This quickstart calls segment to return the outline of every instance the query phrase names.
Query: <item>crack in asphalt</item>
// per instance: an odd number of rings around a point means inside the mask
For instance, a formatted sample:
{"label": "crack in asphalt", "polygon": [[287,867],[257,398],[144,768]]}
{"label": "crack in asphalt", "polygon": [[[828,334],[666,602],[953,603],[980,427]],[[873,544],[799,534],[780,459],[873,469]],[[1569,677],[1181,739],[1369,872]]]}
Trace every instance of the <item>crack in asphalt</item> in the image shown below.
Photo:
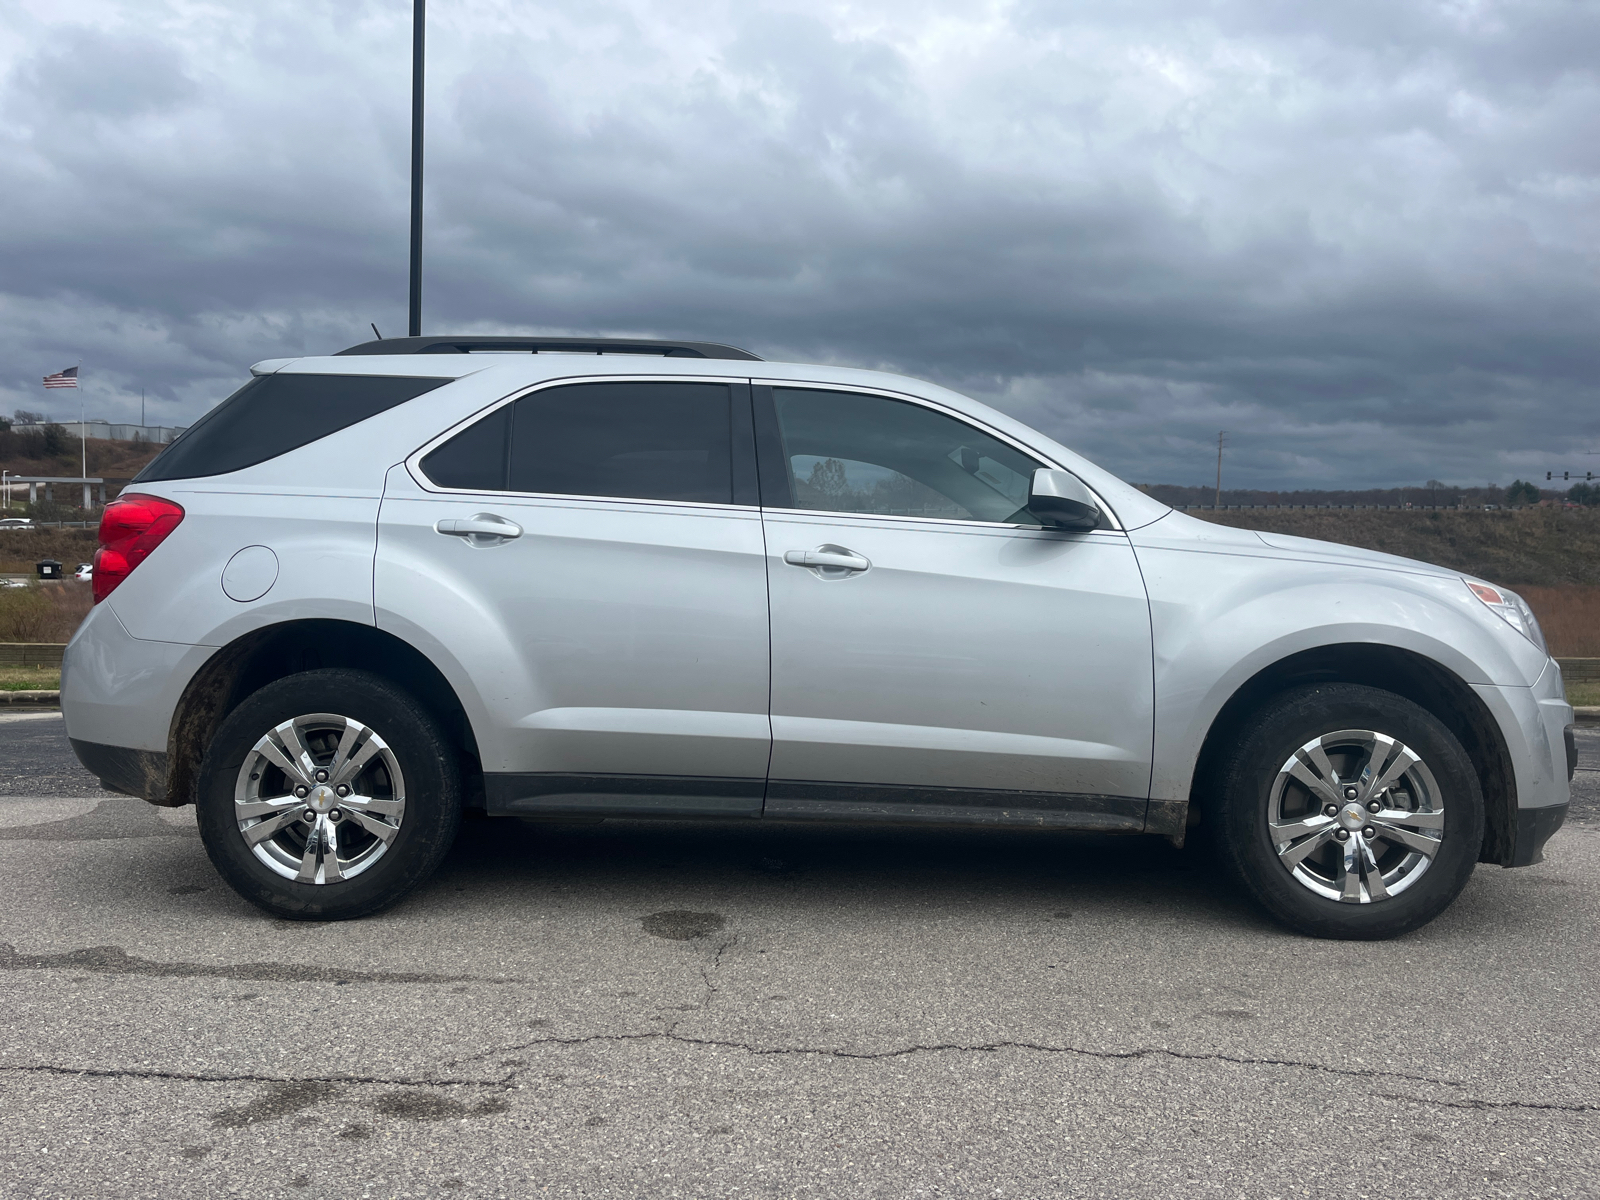
{"label": "crack in asphalt", "polygon": [[197,1083],[242,1083],[276,1085],[312,1084],[338,1084],[406,1087],[468,1087],[488,1089],[505,1089],[515,1077],[514,1072],[498,1079],[430,1078],[344,1075],[286,1077],[243,1073],[165,1071],[157,1069],[129,1068],[75,1067],[55,1064],[0,1064],[0,1072],[44,1074],[60,1076],[117,1079],[145,1079]]}
{"label": "crack in asphalt", "polygon": [[723,955],[737,941],[737,937],[724,940],[716,949],[711,964],[699,967],[706,989],[706,993],[699,1006],[702,1010],[707,1009],[720,990],[713,978],[720,968]]}
{"label": "crack in asphalt", "polygon": [[[451,1062],[452,1066],[540,1046],[572,1046],[657,1040],[698,1047],[732,1049],[759,1056],[812,1056],[864,1062],[879,1062],[922,1054],[945,1053],[996,1053],[1007,1050],[1066,1055],[1109,1061],[1135,1061],[1148,1058],[1166,1058],[1174,1061],[1287,1068],[1357,1079],[1395,1079],[1453,1088],[1466,1086],[1458,1081],[1374,1068],[1353,1069],[1297,1060],[1190,1052],[1154,1047],[1115,1051],[1017,1041],[970,1044],[949,1043],[921,1044],[880,1051],[857,1051],[820,1047],[764,1047],[729,1039],[687,1037],[668,1031],[539,1038],[494,1048]],[[144,1079],[191,1083],[256,1084],[275,1086],[308,1085],[356,1085],[425,1088],[457,1087],[503,1091],[513,1088],[522,1071],[516,1068],[497,1078],[335,1075],[286,1077],[249,1073],[187,1072],[137,1068],[74,1067],[55,1064],[0,1064],[0,1072],[87,1078]],[[1376,1091],[1374,1097],[1445,1108],[1481,1111],[1515,1110],[1584,1113],[1600,1112],[1600,1103],[1569,1103],[1465,1098],[1443,1099]]]}
{"label": "crack in asphalt", "polygon": [[[908,1046],[882,1051],[859,1051],[822,1047],[764,1047],[734,1040],[690,1037],[672,1032],[643,1031],[636,1033],[546,1037],[494,1048],[450,1062],[451,1067],[540,1046],[566,1046],[658,1040],[693,1046],[739,1050],[757,1056],[813,1056],[874,1063],[926,1053],[996,1053],[1006,1050],[1068,1055],[1111,1061],[1134,1061],[1147,1058],[1165,1058],[1189,1062],[1218,1062],[1244,1066],[1275,1066],[1354,1078],[1397,1079],[1448,1087],[1463,1087],[1461,1082],[1403,1072],[1332,1067],[1305,1061],[1187,1052],[1155,1047],[1115,1051],[1017,1041],[974,1044],[942,1043]],[[163,1071],[158,1069],[74,1067],[51,1064],[15,1065],[0,1064],[0,1071],[112,1078],[143,1078],[206,1083],[337,1083],[429,1087],[460,1086],[489,1088],[510,1086],[520,1073],[516,1069],[497,1079],[433,1078],[339,1075],[285,1077],[243,1073]],[[1518,1102],[1469,1102],[1425,1101],[1429,1103],[1464,1106],[1520,1106]],[[1600,1110],[1598,1106],[1580,1106],[1582,1111]],[[1571,1107],[1530,1104],[1526,1107]]]}
{"label": "crack in asphalt", "polygon": [[131,975],[161,978],[212,978],[253,982],[313,983],[379,983],[434,984],[471,982],[486,983],[516,983],[515,979],[411,972],[368,971],[276,963],[214,965],[183,962],[164,962],[131,956],[118,946],[87,947],[58,954],[19,954],[11,944],[0,943],[0,971],[64,969],[81,970],[110,975]]}
{"label": "crack in asphalt", "polygon": [[1373,1093],[1380,1098],[1398,1100],[1438,1107],[1481,1111],[1488,1110],[1527,1110],[1583,1113],[1600,1111],[1600,1104],[1520,1101],[1496,1101],[1465,1098],[1457,1100],[1444,1100],[1390,1093]]}
{"label": "crack in asphalt", "polygon": [[1274,1066],[1355,1078],[1396,1079],[1447,1087],[1464,1087],[1462,1082],[1417,1074],[1373,1068],[1358,1069],[1333,1067],[1306,1061],[1181,1051],[1160,1047],[1146,1047],[1125,1051],[1098,1050],[1081,1047],[1017,1041],[970,1044],[948,1043],[920,1044],[879,1051],[858,1051],[821,1047],[762,1047],[735,1040],[691,1037],[668,1030],[664,1032],[645,1031],[627,1034],[597,1034],[568,1037],[545,1037],[500,1047],[452,1061],[451,1067],[490,1057],[545,1045],[572,1046],[596,1043],[661,1040],[696,1046],[742,1050],[756,1056],[816,1056],[858,1061],[883,1061],[925,1053],[993,1053],[1010,1050],[1069,1055],[1112,1061],[1130,1061],[1148,1058],[1163,1058],[1193,1062],[1219,1062],[1244,1066]]}

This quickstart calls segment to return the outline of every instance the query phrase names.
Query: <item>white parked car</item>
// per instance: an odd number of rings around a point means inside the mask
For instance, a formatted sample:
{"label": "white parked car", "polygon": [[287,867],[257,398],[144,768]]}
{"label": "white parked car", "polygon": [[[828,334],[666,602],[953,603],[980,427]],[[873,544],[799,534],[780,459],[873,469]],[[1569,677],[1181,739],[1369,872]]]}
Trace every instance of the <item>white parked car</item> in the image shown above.
{"label": "white parked car", "polygon": [[31,519],[25,518],[0,518],[0,532],[32,531],[36,528]]}
{"label": "white parked car", "polygon": [[1562,681],[1529,608],[1505,589],[1434,566],[1330,544],[1221,527],[1176,513],[1035,430],[966,397],[914,379],[853,369],[770,362],[715,344],[423,337],[364,344],[335,356],[258,363],[251,381],[171,444],[106,511],[92,578],[97,605],[67,648],[62,703],[77,756],[110,787],[162,805],[196,804],[205,846],[228,883],[267,911],[296,918],[358,917],[394,902],[429,876],[451,845],[464,804],[508,814],[996,825],[1200,838],[1216,870],[1293,928],[1319,935],[1374,939],[1419,927],[1455,899],[1476,864],[1529,865],[1564,818],[1575,755]]}
{"label": "white parked car", "polygon": [[78,566],[74,574],[74,578],[81,581],[92,581],[93,575],[93,568],[91,563],[85,563]]}

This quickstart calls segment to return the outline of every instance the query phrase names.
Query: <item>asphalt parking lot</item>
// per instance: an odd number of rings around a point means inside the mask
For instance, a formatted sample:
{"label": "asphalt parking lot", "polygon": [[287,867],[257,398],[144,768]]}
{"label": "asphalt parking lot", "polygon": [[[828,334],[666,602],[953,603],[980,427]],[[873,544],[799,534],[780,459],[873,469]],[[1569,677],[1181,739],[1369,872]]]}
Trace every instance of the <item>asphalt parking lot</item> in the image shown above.
{"label": "asphalt parking lot", "polygon": [[1480,868],[1460,902],[1419,934],[1377,945],[1316,942],[1280,931],[1163,841],[1052,834],[607,823],[550,827],[474,820],[434,883],[388,915],[340,926],[280,923],[243,904],[214,876],[187,810],[167,811],[105,793],[72,760],[58,715],[0,718],[0,866],[10,900],[0,918],[0,1194],[14,1196],[1166,1197],[1594,1196],[1600,1193],[1600,731],[1584,730],[1574,817],[1531,870]]}

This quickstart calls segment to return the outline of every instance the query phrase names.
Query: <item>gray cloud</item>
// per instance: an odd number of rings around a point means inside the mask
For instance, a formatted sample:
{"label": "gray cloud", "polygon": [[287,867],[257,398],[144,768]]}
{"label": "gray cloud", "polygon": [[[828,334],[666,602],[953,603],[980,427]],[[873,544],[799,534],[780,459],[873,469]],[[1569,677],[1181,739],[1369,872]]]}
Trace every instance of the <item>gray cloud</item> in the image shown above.
{"label": "gray cloud", "polygon": [[[1577,452],[1600,445],[1597,114],[1600,13],[1576,3],[1209,3],[804,6],[795,3],[682,6],[615,0],[572,9],[475,2],[436,8],[431,29],[427,326],[433,330],[614,332],[727,339],[769,356],[878,366],[936,379],[1016,413],[1133,480],[1189,482],[1208,476],[1216,429],[1231,430],[1230,479],[1239,486],[1395,485],[1436,477],[1476,483],[1593,464]],[[0,406],[40,406],[39,376],[83,356],[92,409],[125,415],[146,386],[154,419],[191,420],[261,357],[328,351],[404,324],[409,8],[403,5],[252,8],[67,3],[7,22],[0,173],[11,217],[0,230]]]}

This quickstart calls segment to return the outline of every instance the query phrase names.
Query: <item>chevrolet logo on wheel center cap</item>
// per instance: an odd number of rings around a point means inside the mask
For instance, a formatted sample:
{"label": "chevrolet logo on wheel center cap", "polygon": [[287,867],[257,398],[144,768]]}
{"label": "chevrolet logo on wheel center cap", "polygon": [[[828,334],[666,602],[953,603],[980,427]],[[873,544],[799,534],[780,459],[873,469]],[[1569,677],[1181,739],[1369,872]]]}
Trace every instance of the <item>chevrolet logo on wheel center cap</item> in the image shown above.
{"label": "chevrolet logo on wheel center cap", "polygon": [[309,804],[320,812],[325,812],[335,806],[338,798],[332,788],[324,785],[318,785],[308,799]]}
{"label": "chevrolet logo on wheel center cap", "polygon": [[1353,831],[1362,827],[1366,824],[1368,814],[1359,804],[1352,804],[1346,806],[1339,814],[1339,824],[1349,830]]}

